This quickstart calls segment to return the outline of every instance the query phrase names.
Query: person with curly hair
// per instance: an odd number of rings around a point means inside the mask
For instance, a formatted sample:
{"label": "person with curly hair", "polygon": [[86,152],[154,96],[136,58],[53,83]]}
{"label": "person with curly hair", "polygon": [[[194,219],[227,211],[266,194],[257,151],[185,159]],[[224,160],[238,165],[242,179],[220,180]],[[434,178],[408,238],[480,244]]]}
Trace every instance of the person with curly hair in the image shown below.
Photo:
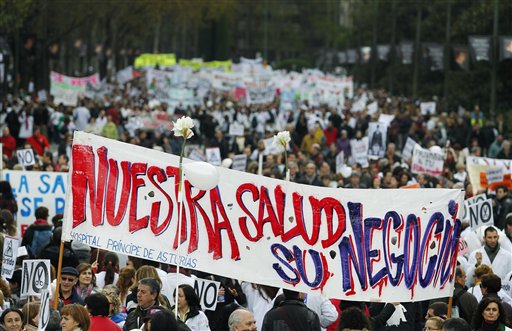
{"label": "person with curly hair", "polygon": [[136,287],[137,283],[135,276],[137,271],[131,267],[127,266],[122,268],[121,269],[119,275],[118,281],[116,282],[116,286],[119,291],[119,296],[120,302],[124,304],[128,295],[132,289]]}
{"label": "person with curly hair", "polygon": [[116,286],[112,285],[108,285],[100,292],[106,296],[110,304],[109,309],[109,318],[115,323],[121,327],[123,327],[126,319],[127,315],[126,313],[122,311],[122,306],[120,296],[120,291]]}
{"label": "person with curly hair", "polygon": [[340,321],[338,325],[337,331],[352,330],[360,330],[367,331],[371,330],[371,322],[369,318],[362,312],[362,310],[357,307],[353,306],[345,309],[341,312],[340,317]]}
{"label": "person with curly hair", "polygon": [[503,331],[507,329],[506,326],[508,323],[507,317],[505,311],[501,302],[498,298],[488,297],[482,299],[479,304],[476,311],[473,316],[472,326],[475,331]]}

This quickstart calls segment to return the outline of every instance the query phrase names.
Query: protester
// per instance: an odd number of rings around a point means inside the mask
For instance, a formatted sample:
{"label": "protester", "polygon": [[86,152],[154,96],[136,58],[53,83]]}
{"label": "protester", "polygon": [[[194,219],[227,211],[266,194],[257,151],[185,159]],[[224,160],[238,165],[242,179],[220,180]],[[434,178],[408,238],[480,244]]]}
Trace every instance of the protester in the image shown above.
{"label": "protester", "polygon": [[238,309],[233,311],[229,317],[228,322],[229,331],[257,331],[257,325],[253,314],[249,310],[243,309]]}
{"label": "protester", "polygon": [[160,293],[161,288],[158,282],[151,278],[145,278],[138,281],[137,300],[137,304],[136,308],[131,311],[128,315],[125,323],[123,327],[123,331],[128,331],[134,329],[139,329],[144,323],[143,319],[146,315],[149,308],[153,306],[158,306],[157,298]]}
{"label": "protester", "polygon": [[35,215],[36,219],[34,223],[29,226],[24,233],[23,238],[21,245],[27,247],[28,252],[32,258],[36,258],[46,245],[50,242],[52,235],[52,226],[48,223],[49,211],[47,207],[42,206],[35,209]]}
{"label": "protester", "polygon": [[61,311],[61,325],[62,331],[89,331],[91,323],[89,313],[86,308],[79,304],[70,304],[63,307]]}
{"label": "protester", "polygon": [[121,331],[122,329],[108,317],[109,315],[109,309],[110,303],[106,296],[100,293],[93,293],[86,297],[85,300],[86,307],[89,312],[91,325],[89,331]]}
{"label": "protester", "polygon": [[18,309],[9,308],[5,310],[1,313],[0,320],[0,325],[7,331],[21,331],[23,326],[24,316],[22,312]]}
{"label": "protester", "polygon": [[484,298],[479,304],[477,309],[473,315],[472,326],[475,331],[482,331],[486,330],[493,331],[500,331],[505,330],[505,326],[508,322],[507,317],[504,310],[500,300],[496,298]]}
{"label": "protester", "polygon": [[119,259],[116,253],[112,252],[107,252],[104,256],[102,260],[98,264],[98,273],[95,274],[96,280],[96,284],[100,289],[110,284],[114,284],[117,282],[119,275],[118,276],[119,268]]}
{"label": "protester", "polygon": [[106,296],[109,302],[109,313],[108,317],[115,323],[119,326],[123,328],[127,315],[122,309],[123,308],[121,304],[120,295],[119,291],[116,286],[112,285],[108,285],[100,292]]}
{"label": "protester", "polygon": [[194,290],[191,286],[187,285],[179,285],[178,289],[178,301],[177,306],[173,307],[173,311],[177,309],[178,313],[178,318],[182,321],[193,331],[210,331],[209,323],[208,319],[200,307],[199,298]]}
{"label": "protester", "polygon": [[7,181],[0,181],[0,209],[9,211],[13,214],[17,214],[18,208],[17,202],[13,194],[12,188],[9,182]]}
{"label": "protester", "polygon": [[78,304],[83,305],[84,303],[83,299],[77,291],[75,287],[78,281],[79,274],[76,268],[70,267],[64,267],[61,272],[60,287],[59,294],[59,298],[63,303],[65,305],[74,304]]}
{"label": "protester", "polygon": [[442,318],[437,316],[433,316],[433,317],[428,318],[425,323],[425,331],[434,331],[441,330],[443,326],[445,320]]}
{"label": "protester", "polygon": [[442,331],[471,331],[471,327],[469,323],[467,323],[464,319],[458,318],[451,318],[446,320],[443,324]]}
{"label": "protester", "polygon": [[38,329],[38,322],[40,311],[40,306],[41,306],[40,302],[30,302],[28,303],[27,303],[23,306],[22,311],[24,318],[24,331],[37,331]]}
{"label": "protester", "polygon": [[77,285],[75,287],[76,291],[77,291],[81,298],[85,300],[89,296],[97,292],[95,285],[95,276],[92,270],[92,266],[88,263],[80,263],[76,268],[79,274]]}
{"label": "protester", "polygon": [[262,331],[279,331],[280,329],[275,327],[278,325],[282,325],[281,324],[291,330],[302,331],[320,331],[321,329],[320,323],[318,315],[308,308],[303,301],[303,294],[295,291],[283,289],[283,292],[285,299],[279,306],[268,311],[263,320]]}

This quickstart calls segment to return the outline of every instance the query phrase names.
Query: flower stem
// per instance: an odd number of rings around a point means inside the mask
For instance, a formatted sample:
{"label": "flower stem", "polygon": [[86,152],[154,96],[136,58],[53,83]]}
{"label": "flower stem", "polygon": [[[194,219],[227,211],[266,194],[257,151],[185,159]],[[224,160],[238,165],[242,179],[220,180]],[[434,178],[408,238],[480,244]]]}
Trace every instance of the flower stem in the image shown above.
{"label": "flower stem", "polygon": [[287,153],[286,146],[284,151],[285,161],[285,177],[288,181],[289,180],[288,171]]}

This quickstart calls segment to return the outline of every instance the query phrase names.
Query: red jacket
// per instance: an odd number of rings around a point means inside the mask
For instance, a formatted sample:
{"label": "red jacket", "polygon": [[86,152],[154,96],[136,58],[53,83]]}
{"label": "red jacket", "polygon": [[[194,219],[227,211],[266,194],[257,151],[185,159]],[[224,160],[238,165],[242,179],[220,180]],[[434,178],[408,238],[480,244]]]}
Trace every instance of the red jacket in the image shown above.
{"label": "red jacket", "polygon": [[120,327],[115,323],[107,317],[101,316],[92,316],[91,314],[90,318],[91,322],[91,325],[89,331],[122,331],[121,327]]}
{"label": "red jacket", "polygon": [[11,135],[7,136],[2,136],[0,137],[0,141],[3,145],[3,154],[10,158],[13,156],[13,153],[16,149],[16,142],[15,138]]}
{"label": "red jacket", "polygon": [[50,147],[50,145],[47,139],[44,135],[41,134],[36,137],[37,136],[32,136],[28,138],[27,138],[26,142],[30,144],[36,153],[41,156],[43,155],[45,149]]}

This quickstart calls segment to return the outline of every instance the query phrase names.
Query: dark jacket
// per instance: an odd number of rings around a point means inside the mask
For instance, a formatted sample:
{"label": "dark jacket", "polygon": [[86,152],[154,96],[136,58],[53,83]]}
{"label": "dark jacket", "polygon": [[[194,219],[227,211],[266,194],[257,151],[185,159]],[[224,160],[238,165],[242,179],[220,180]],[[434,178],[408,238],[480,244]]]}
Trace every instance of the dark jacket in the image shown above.
{"label": "dark jacket", "polygon": [[298,300],[284,300],[279,306],[268,311],[264,318],[262,327],[262,331],[283,331],[287,330],[302,331],[320,331],[321,329],[318,315],[307,307],[304,303]]}
{"label": "dark jacket", "polygon": [[[50,242],[40,253],[37,257],[39,259],[49,259],[52,266],[57,270],[58,268],[58,264],[60,249],[60,244],[55,244],[57,243]],[[70,247],[70,243],[64,243],[64,249],[63,256],[62,267],[70,266],[71,267],[75,267],[80,263],[77,257]]]}
{"label": "dark jacket", "polygon": [[496,201],[495,213],[494,218],[494,225],[500,229],[500,230],[504,230],[506,226],[506,215],[512,212],[512,198],[509,192],[503,199],[499,200]]}
{"label": "dark jacket", "polygon": [[[123,331],[128,331],[134,329],[140,329],[140,328],[144,323],[144,317],[146,316],[148,309],[144,309],[137,305],[138,306],[134,309],[127,315],[125,323],[123,327]],[[153,308],[156,306],[158,306],[156,301],[155,304],[149,307]]]}
{"label": "dark jacket", "polygon": [[386,305],[382,303],[372,303],[369,308],[372,320],[373,329],[377,331],[383,330],[388,331],[400,331],[421,330],[421,323],[423,319],[421,307],[420,303],[416,302],[406,302],[402,303],[406,310],[404,314],[407,321],[402,323],[397,326],[386,326],[386,322],[393,313],[395,309],[391,310],[390,305]]}

